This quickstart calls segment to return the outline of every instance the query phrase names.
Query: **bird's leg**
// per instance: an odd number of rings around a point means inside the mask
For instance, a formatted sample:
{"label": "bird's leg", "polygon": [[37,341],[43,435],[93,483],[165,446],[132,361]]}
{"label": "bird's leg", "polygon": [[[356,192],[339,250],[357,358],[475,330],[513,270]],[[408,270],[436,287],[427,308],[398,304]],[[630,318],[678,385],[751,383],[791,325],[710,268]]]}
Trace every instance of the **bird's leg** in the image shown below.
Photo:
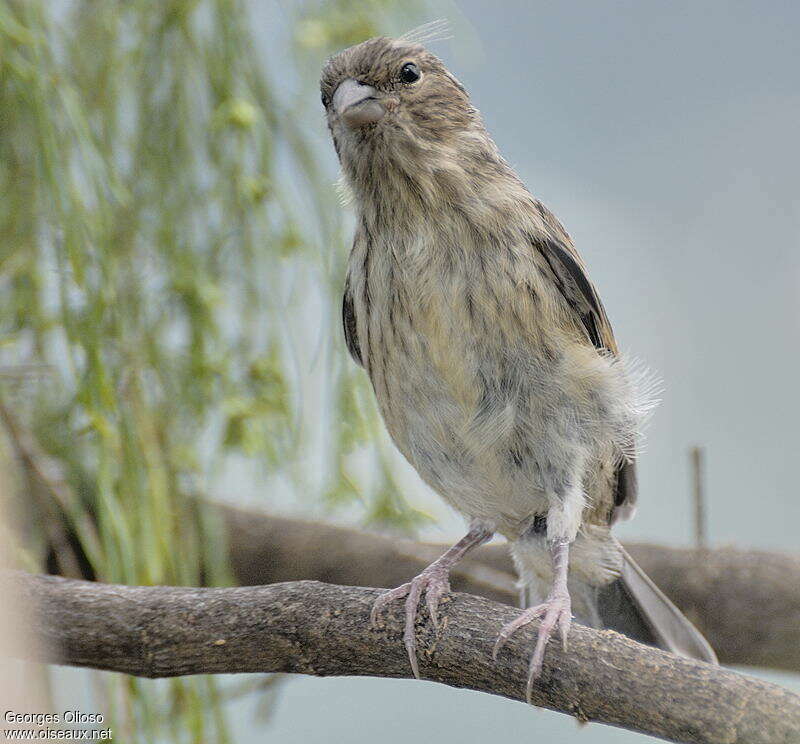
{"label": "bird's leg", "polygon": [[495,532],[482,523],[474,522],[466,535],[411,581],[379,596],[372,607],[371,622],[375,624],[381,611],[392,601],[405,597],[405,618],[404,641],[414,676],[419,679],[418,663],[416,654],[415,621],[418,606],[423,590],[426,595],[426,602],[433,626],[438,629],[438,607],[441,597],[450,591],[449,576],[450,570],[472,549],[488,541]]}
{"label": "bird's leg", "polygon": [[537,618],[541,618],[536,645],[530,661],[526,692],[526,699],[530,704],[533,681],[541,675],[545,647],[553,631],[557,626],[565,650],[567,645],[567,638],[571,623],[571,601],[567,585],[569,557],[569,541],[565,538],[559,538],[549,542],[553,573],[553,582],[549,595],[544,603],[524,610],[517,618],[503,627],[499,634],[493,650],[493,657],[496,661],[498,653],[511,635],[517,630]]}

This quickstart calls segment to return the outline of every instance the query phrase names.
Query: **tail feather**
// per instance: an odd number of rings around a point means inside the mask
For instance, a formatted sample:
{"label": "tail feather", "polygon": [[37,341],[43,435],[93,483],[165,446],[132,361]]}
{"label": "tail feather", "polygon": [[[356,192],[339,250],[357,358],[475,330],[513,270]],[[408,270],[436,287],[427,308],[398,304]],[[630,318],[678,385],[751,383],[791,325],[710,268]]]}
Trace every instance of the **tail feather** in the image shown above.
{"label": "tail feather", "polygon": [[685,657],[697,659],[712,664],[718,663],[715,653],[701,633],[661,591],[627,553],[620,547],[624,558],[620,578],[598,592],[597,607],[603,626],[617,631],[636,640]]}

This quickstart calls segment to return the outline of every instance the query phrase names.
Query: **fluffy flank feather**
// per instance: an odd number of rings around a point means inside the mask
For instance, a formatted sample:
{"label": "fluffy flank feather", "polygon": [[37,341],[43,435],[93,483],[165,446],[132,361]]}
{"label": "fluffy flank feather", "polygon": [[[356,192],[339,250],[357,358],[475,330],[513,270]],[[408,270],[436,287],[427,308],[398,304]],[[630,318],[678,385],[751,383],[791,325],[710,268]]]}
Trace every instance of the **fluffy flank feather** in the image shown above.
{"label": "fluffy flank feather", "polygon": [[664,390],[662,378],[655,371],[648,367],[644,361],[637,357],[628,357],[621,355],[616,362],[624,368],[624,375],[629,387],[629,406],[631,419],[635,422],[635,426],[630,448],[625,448],[622,453],[631,460],[637,459],[645,449],[643,444],[646,440],[646,429],[656,408],[661,402]]}

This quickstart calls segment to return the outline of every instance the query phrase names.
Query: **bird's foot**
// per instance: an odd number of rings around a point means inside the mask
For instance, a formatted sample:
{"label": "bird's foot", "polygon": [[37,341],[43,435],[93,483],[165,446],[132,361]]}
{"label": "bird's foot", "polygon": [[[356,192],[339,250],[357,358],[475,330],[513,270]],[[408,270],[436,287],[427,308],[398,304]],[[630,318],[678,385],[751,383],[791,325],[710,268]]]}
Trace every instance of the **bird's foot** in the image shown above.
{"label": "bird's foot", "polygon": [[411,581],[379,596],[373,605],[370,618],[373,625],[377,623],[378,617],[385,607],[395,600],[405,597],[405,625],[403,639],[415,678],[420,679],[416,652],[415,623],[419,602],[424,590],[426,598],[426,604],[434,627],[438,630],[438,607],[441,598],[450,591],[449,576],[449,568],[438,561],[430,565]]}
{"label": "bird's foot", "polygon": [[562,640],[563,648],[567,649],[567,639],[572,620],[571,609],[571,601],[568,591],[564,590],[554,590],[543,604],[526,609],[514,620],[504,626],[500,631],[493,650],[493,657],[495,661],[501,649],[513,633],[533,620],[541,618],[536,645],[530,661],[526,690],[526,698],[529,704],[531,700],[533,682],[541,675],[546,644],[550,638],[554,629],[558,628]]}

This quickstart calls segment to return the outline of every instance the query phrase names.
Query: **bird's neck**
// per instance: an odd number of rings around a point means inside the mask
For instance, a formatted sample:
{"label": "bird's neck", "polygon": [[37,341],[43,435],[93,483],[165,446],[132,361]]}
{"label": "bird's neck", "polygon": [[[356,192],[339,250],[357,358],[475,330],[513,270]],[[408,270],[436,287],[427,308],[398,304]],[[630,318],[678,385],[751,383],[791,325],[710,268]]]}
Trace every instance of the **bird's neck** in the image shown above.
{"label": "bird's neck", "polygon": [[374,230],[405,229],[421,222],[458,220],[488,231],[507,220],[509,214],[532,202],[532,198],[483,129],[464,133],[448,142],[424,142],[407,140],[390,143],[379,141],[372,146],[368,157],[359,157],[343,162],[347,182],[353,193],[362,220]]}

